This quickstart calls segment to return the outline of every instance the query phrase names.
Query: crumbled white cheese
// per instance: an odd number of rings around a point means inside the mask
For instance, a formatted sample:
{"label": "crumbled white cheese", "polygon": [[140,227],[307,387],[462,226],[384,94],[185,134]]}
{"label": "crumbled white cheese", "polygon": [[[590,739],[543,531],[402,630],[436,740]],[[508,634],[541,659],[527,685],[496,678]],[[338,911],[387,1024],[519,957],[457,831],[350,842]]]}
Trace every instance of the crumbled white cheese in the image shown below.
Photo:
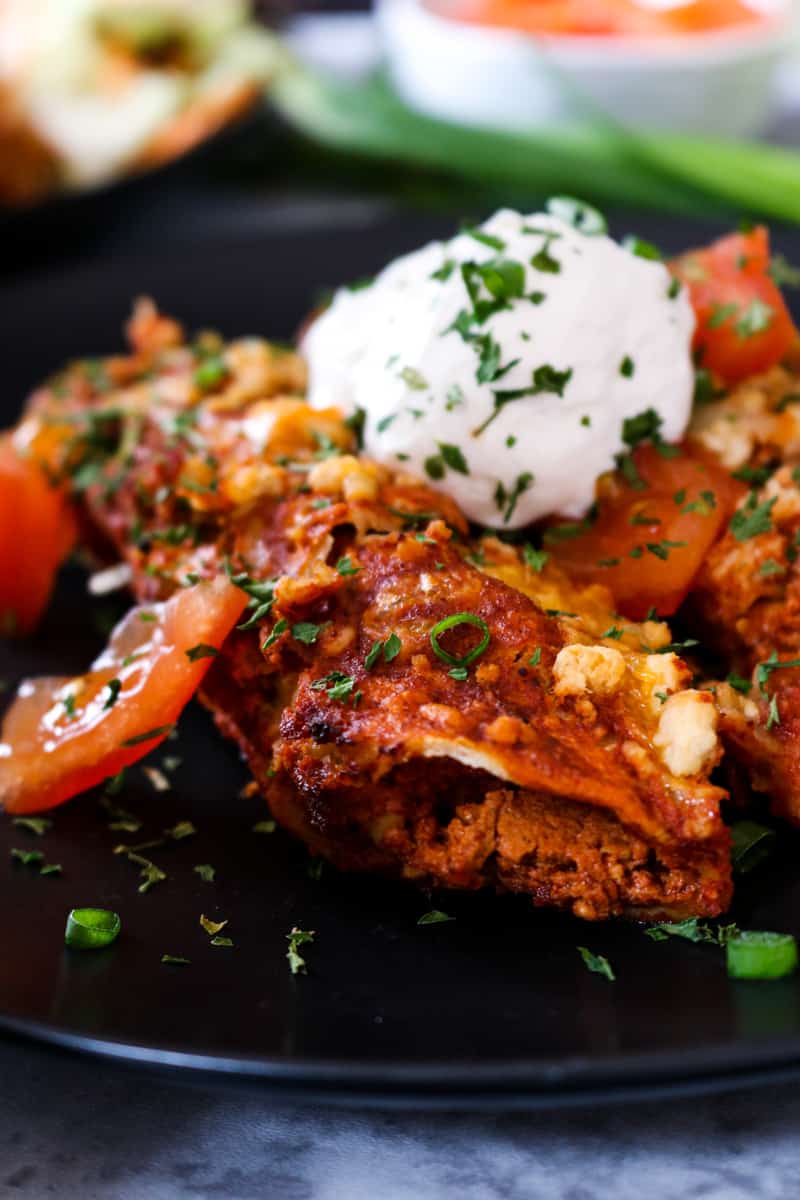
{"label": "crumbled white cheese", "polygon": [[670,696],[663,706],[657,731],[653,740],[663,762],[672,774],[678,776],[695,776],[708,767],[716,755],[718,746],[717,729],[718,713],[712,696],[708,693],[689,689]]}
{"label": "crumbled white cheese", "polygon": [[562,648],[556,657],[553,669],[556,696],[581,695],[587,692],[601,696],[613,694],[622,683],[625,673],[625,659],[620,651],[611,647],[573,644]]}

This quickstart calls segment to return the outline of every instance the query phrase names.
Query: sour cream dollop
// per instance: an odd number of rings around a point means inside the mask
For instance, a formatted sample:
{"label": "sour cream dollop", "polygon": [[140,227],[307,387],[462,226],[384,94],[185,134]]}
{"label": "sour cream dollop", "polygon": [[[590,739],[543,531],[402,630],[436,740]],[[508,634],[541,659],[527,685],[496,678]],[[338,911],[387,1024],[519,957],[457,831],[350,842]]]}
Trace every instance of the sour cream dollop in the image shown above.
{"label": "sour cream dollop", "polygon": [[661,420],[659,435],[666,441],[678,441],[687,427],[694,387],[690,345],[695,322],[688,299],[662,263],[639,255],[602,234],[587,234],[555,215],[501,210],[479,227],[444,243],[434,242],[389,264],[369,286],[338,291],[329,309],[311,326],[302,346],[309,363],[311,405],[363,411],[365,454],[390,466],[414,471],[446,490],[473,521],[494,528],[518,528],[551,514],[582,517],[594,500],[596,480],[628,446],[623,437],[623,422],[651,408]]}

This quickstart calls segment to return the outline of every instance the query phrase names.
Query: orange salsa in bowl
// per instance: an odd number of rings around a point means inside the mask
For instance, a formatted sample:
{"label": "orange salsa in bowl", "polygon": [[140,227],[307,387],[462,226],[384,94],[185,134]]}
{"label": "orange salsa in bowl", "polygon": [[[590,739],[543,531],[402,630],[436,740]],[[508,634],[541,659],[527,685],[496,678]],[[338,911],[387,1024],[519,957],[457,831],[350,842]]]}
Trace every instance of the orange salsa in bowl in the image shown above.
{"label": "orange salsa in bowl", "polygon": [[664,9],[646,7],[631,0],[425,0],[426,6],[438,15],[468,23],[512,29],[528,33],[546,35],[669,37],[694,33],[705,33],[766,23],[769,19],[767,14],[738,0],[694,0]]}

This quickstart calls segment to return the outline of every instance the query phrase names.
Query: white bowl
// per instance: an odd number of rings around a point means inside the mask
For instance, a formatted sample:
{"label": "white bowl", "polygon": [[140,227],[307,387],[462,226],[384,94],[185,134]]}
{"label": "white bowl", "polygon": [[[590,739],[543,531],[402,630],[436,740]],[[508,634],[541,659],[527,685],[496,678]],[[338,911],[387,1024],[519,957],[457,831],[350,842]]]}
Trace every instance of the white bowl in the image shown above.
{"label": "white bowl", "polygon": [[377,16],[389,69],[397,90],[409,105],[431,115],[466,124],[516,129],[576,119],[595,108],[628,125],[727,136],[752,136],[762,130],[770,117],[776,70],[791,46],[794,23],[792,0],[774,0],[758,24],[725,30],[648,39],[629,36],[535,35],[504,28],[465,23],[434,14],[419,0],[376,0]]}

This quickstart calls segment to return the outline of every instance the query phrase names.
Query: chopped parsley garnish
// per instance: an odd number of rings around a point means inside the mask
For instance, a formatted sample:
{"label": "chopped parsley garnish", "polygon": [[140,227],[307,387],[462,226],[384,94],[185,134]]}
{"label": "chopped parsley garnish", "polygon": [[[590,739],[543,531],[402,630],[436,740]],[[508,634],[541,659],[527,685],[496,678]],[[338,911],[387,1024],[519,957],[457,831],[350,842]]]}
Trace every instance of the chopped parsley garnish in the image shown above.
{"label": "chopped parsley garnish", "polygon": [[553,394],[563,398],[565,389],[573,374],[572,367],[561,372],[549,364],[543,364],[533,370],[531,386],[521,388],[493,391],[494,407],[488,418],[473,431],[473,436],[479,436],[494,421],[505,405],[525,397],[543,394]]}
{"label": "chopped parsley garnish", "polygon": [[474,339],[479,351],[479,361],[475,379],[480,383],[487,383],[496,380],[501,373],[500,362],[501,348],[489,333]]}
{"label": "chopped parsley garnish", "polygon": [[440,514],[434,512],[424,511],[413,512],[403,509],[399,509],[391,506],[387,506],[388,510],[392,515],[401,519],[407,524],[412,526],[417,524],[426,523],[439,519]]}
{"label": "chopped parsley garnish", "polygon": [[462,225],[460,232],[474,239],[475,241],[499,251],[505,250],[505,243],[501,238],[487,233],[470,225]]}
{"label": "chopped parsley garnish", "polygon": [[114,853],[122,854],[132,863],[140,867],[140,877],[142,881],[138,888],[139,893],[145,894],[155,885],[166,880],[168,876],[150,860],[144,857],[137,851],[123,845],[114,848]]}
{"label": "chopped parsley garnish", "polygon": [[431,273],[430,278],[439,281],[444,282],[448,280],[452,274],[457,264],[455,260],[451,259],[446,259],[441,267]]}
{"label": "chopped parsley garnish", "polygon": [[191,960],[185,957],[168,954],[163,954],[160,961],[164,965],[191,965]]}
{"label": "chopped parsley garnish", "polygon": [[611,639],[618,640],[622,638],[624,634],[624,630],[613,625],[608,629],[599,635],[601,639]]}
{"label": "chopped parsley garnish", "polygon": [[534,481],[534,475],[530,472],[526,472],[518,476],[512,488],[507,491],[503,482],[498,482],[494,495],[495,503],[502,513],[502,519],[504,523],[508,523],[513,515],[519,499],[530,487]]}
{"label": "chopped parsley garnish", "polygon": [[464,403],[464,394],[462,389],[458,384],[454,384],[448,390],[446,397],[446,402],[445,407],[447,411],[451,411],[458,406]]}
{"label": "chopped parsley garnish", "polygon": [[430,456],[424,460],[424,468],[429,477],[436,481],[443,479],[445,474],[445,467],[443,461],[440,456]]}
{"label": "chopped parsley garnish", "polygon": [[44,863],[44,853],[39,850],[24,850],[16,848],[12,848],[10,852],[10,857],[25,866],[38,866]]}
{"label": "chopped parsley garnish", "polygon": [[211,864],[197,864],[192,869],[201,879],[204,883],[213,883],[215,880],[216,870]]}
{"label": "chopped parsley garnish", "polygon": [[103,711],[107,710],[113,707],[119,696],[122,686],[121,681],[117,678],[112,678],[107,685],[109,694],[103,706]]}
{"label": "chopped parsley garnish", "polygon": [[608,980],[614,982],[616,977],[609,961],[606,957],[594,953],[585,946],[578,946],[577,949],[585,965],[590,972],[596,973],[602,975]]}
{"label": "chopped parsley garnish", "polygon": [[536,647],[536,648],[531,656],[528,660],[528,666],[537,666],[541,663],[542,652],[541,647]]}
{"label": "chopped parsley garnish", "polygon": [[418,919],[417,924],[419,926],[450,922],[455,920],[455,918],[441,910],[434,909],[427,912]]}
{"label": "chopped parsley garnish", "polygon": [[307,974],[307,963],[299,951],[300,946],[312,943],[316,936],[314,931],[304,931],[294,926],[286,936],[288,943],[287,958],[292,976],[300,973]]}
{"label": "chopped parsley garnish", "polygon": [[363,441],[364,427],[366,419],[366,412],[362,407],[356,406],[355,410],[348,416],[345,419],[344,423],[347,427],[354,434],[356,445],[359,450],[363,449]]}
{"label": "chopped parsley garnish", "polygon": [[711,514],[716,507],[716,498],[714,492],[710,490],[703,490],[700,494],[699,498],[684,505],[681,509],[681,513],[686,513],[695,512],[702,516],[707,516]]}
{"label": "chopped parsley garnish", "polygon": [[762,661],[757,665],[755,675],[756,682],[762,693],[764,693],[771,674],[776,670],[787,669],[792,669],[800,667],[800,659],[783,660],[779,660],[775,651],[773,651],[767,660]]}
{"label": "chopped parsley garnish", "polygon": [[16,817],[12,819],[12,823],[15,827],[24,829],[36,836],[41,837],[51,828],[53,823],[51,819],[40,817]]}
{"label": "chopped parsley garnish", "polygon": [[525,543],[522,550],[523,560],[535,572],[540,573],[550,558],[550,554],[546,551],[537,549],[529,543]]}
{"label": "chopped parsley garnish", "polygon": [[252,827],[252,832],[259,834],[271,834],[275,832],[277,828],[277,822],[273,819],[266,819],[255,823]]}
{"label": "chopped parsley garnish", "polygon": [[738,305],[734,303],[724,304],[712,304],[711,313],[707,321],[708,328],[715,329],[720,327],[733,316],[737,314],[738,310]]}
{"label": "chopped parsley garnish", "polygon": [[354,676],[346,674],[338,670],[333,670],[325,676],[311,684],[312,690],[326,690],[329,697],[335,700],[343,700],[351,694],[356,682]]}
{"label": "chopped parsley garnish", "polygon": [[387,415],[379,420],[376,424],[376,432],[383,433],[388,430],[399,414],[395,412]]}
{"label": "chopped parsley garnish", "polygon": [[219,652],[217,648],[209,644],[199,643],[190,648],[185,652],[188,659],[193,662],[206,658],[216,657]]}
{"label": "chopped parsley garnish", "polygon": [[620,364],[619,371],[620,375],[626,378],[632,378],[635,372],[635,364],[633,360],[630,356],[626,355],[622,360]]}
{"label": "chopped parsley garnish", "polygon": [[679,937],[697,943],[708,943],[723,945],[732,937],[738,935],[738,928],[734,925],[721,926],[715,928],[695,917],[691,917],[678,922],[664,922],[648,926],[644,931],[647,936],[655,941],[662,941],[671,936]]}
{"label": "chopped parsley garnish", "polygon": [[462,451],[457,445],[439,442],[438,444],[442,459],[447,467],[460,473],[465,475],[469,475],[469,468]]}
{"label": "chopped parsley garnish", "polygon": [[318,450],[313,457],[320,461],[341,455],[340,448],[326,433],[312,429],[312,434],[318,446]]}
{"label": "chopped parsley garnish", "polygon": [[202,914],[199,919],[199,923],[203,930],[211,936],[218,934],[227,926],[229,920],[214,921]]}
{"label": "chopped parsley garnish", "polygon": [[777,253],[772,256],[768,272],[773,281],[780,287],[800,287],[800,270],[789,263],[783,254]]}
{"label": "chopped parsley garnish", "polygon": [[174,724],[170,724],[157,727],[141,734],[136,735],[122,742],[121,746],[126,748],[136,746],[155,739],[164,737],[174,729]]}
{"label": "chopped parsley garnish", "polygon": [[354,576],[362,569],[354,564],[349,556],[343,556],[336,562],[336,571],[343,577]]}
{"label": "chopped parsley garnish", "polygon": [[321,624],[317,624],[310,622],[298,622],[293,625],[291,631],[292,637],[306,645],[313,645],[322,631],[329,626],[330,622],[325,622]]}
{"label": "chopped parsley garnish", "polygon": [[773,558],[767,558],[760,566],[758,570],[759,577],[767,577],[785,574],[787,568],[782,564],[778,562]]}
{"label": "chopped parsley garnish", "polygon": [[781,723],[780,713],[778,707],[777,696],[773,694],[770,700],[768,712],[768,718],[766,724],[766,730],[769,731],[776,725]]}
{"label": "chopped parsley garnish", "polygon": [[494,299],[504,305],[510,300],[522,297],[524,290],[525,274],[523,265],[517,261],[500,257],[495,257],[482,264],[466,263],[462,269],[462,276],[473,303],[479,320],[483,315],[477,284],[478,279],[484,285]]}
{"label": "chopped parsley garnish", "polygon": [[646,543],[646,549],[652,554],[662,560],[666,561],[669,556],[669,550],[676,548],[684,548],[689,544],[682,541],[672,541],[664,539],[658,543]]}
{"label": "chopped parsley garnish", "polygon": [[670,299],[676,299],[679,294],[680,294],[682,285],[680,280],[674,277],[670,282],[667,292],[667,297]]}
{"label": "chopped parsley garnish", "polygon": [[591,523],[585,520],[578,522],[564,522],[550,527],[543,533],[543,540],[549,544],[557,543],[562,541],[574,539],[580,536],[591,528]]}
{"label": "chopped parsley garnish", "polygon": [[709,403],[721,396],[724,392],[715,386],[711,373],[706,368],[696,368],[695,373],[693,400],[693,405],[701,405]]}
{"label": "chopped parsley garnish", "polygon": [[194,373],[193,380],[196,387],[203,392],[211,391],[220,386],[229,375],[229,369],[222,357],[218,355],[210,355],[197,367]]}
{"label": "chopped parsley garnish", "polygon": [[69,694],[63,698],[63,705],[67,719],[70,720],[74,720],[77,715],[75,707],[76,698],[74,694]]}
{"label": "chopped parsley garnish", "polygon": [[539,272],[554,274],[560,273],[561,269],[561,263],[550,254],[550,247],[555,235],[547,235],[541,249],[534,255],[530,258],[530,265]]}
{"label": "chopped parsley garnish", "polygon": [[183,820],[178,822],[172,827],[164,831],[165,835],[176,841],[180,841],[197,834],[197,829],[191,821],[187,820]]}
{"label": "chopped parsley garnish", "polygon": [[726,682],[736,691],[744,695],[748,694],[752,689],[753,684],[751,680],[745,677],[739,675],[735,672],[731,672],[726,678]]}
{"label": "chopped parsley garnish", "polygon": [[288,620],[284,618],[280,618],[276,623],[269,635],[262,643],[260,648],[262,652],[272,647],[289,628],[289,624]]}
{"label": "chopped parsley garnish", "polygon": [[375,281],[375,276],[366,276],[357,279],[344,285],[344,286],[347,291],[354,292],[365,290],[372,286]]}
{"label": "chopped parsley garnish", "polygon": [[698,639],[688,638],[680,642],[671,642],[664,646],[653,650],[647,649],[647,653],[656,653],[660,654],[673,653],[680,655],[700,644]]}
{"label": "chopped parsley garnish", "polygon": [[769,466],[754,467],[750,466],[744,466],[730,473],[732,478],[761,487],[771,476],[776,468]]}
{"label": "chopped parsley garnish", "polygon": [[399,377],[413,390],[427,390],[429,386],[428,382],[420,372],[414,368],[406,366],[399,373]]}
{"label": "chopped parsley garnish", "polygon": [[771,512],[776,502],[776,497],[758,503],[758,496],[755,491],[751,491],[745,503],[734,514],[730,523],[730,529],[737,541],[742,542],[771,530],[772,526]]}
{"label": "chopped parsley garnish", "polygon": [[402,648],[402,642],[397,634],[392,633],[384,640],[379,640],[374,642],[364,661],[365,670],[371,670],[382,653],[385,662],[389,663],[399,654]]}
{"label": "chopped parsley garnish", "polygon": [[255,580],[245,572],[232,573],[230,563],[226,562],[225,570],[231,582],[245,592],[251,598],[247,607],[253,610],[248,620],[236,627],[240,630],[247,630],[259,623],[264,617],[268,615],[274,603],[274,594],[275,580],[265,581]]}
{"label": "chopped parsley garnish", "polygon": [[755,296],[736,322],[736,332],[740,338],[748,338],[765,331],[770,327],[775,314],[774,309],[758,297]]}

